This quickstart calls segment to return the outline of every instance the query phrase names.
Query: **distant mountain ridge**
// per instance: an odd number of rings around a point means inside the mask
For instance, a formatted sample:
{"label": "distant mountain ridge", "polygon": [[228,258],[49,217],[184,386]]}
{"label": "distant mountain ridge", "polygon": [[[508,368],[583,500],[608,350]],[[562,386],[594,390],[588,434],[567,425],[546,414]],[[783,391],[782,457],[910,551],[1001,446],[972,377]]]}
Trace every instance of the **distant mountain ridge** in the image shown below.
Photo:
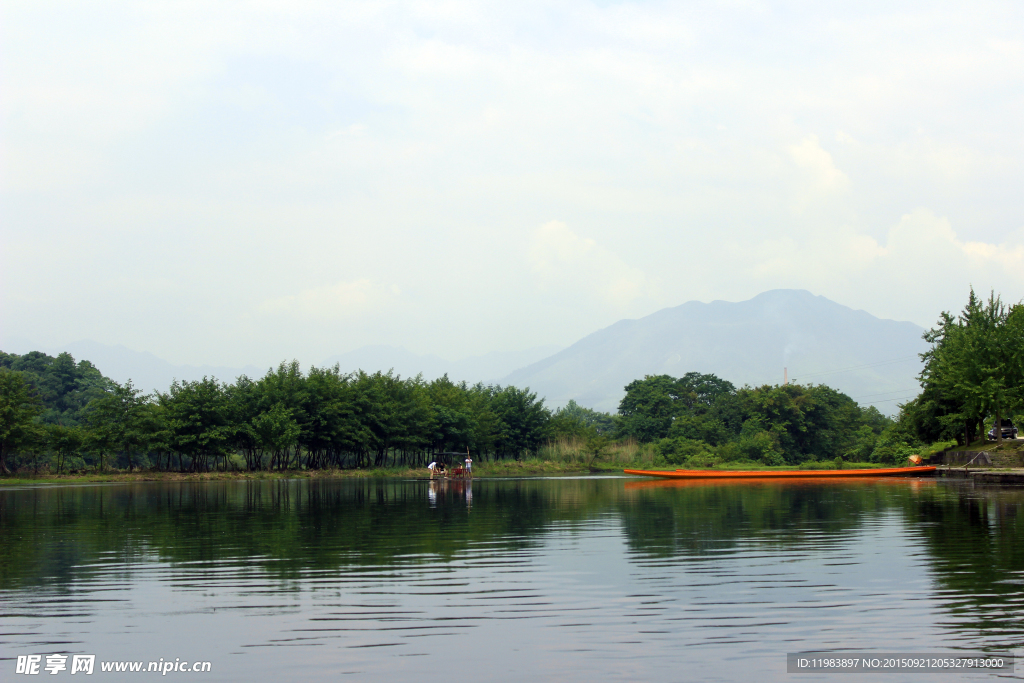
{"label": "distant mountain ridge", "polygon": [[[873,404],[891,415],[899,401],[917,394],[918,355],[928,347],[921,337],[924,330],[913,323],[880,319],[802,290],[771,290],[744,302],[689,302],[634,320],[622,320],[588,335],[565,349],[549,346],[510,352],[495,352],[451,362],[434,355],[422,355],[394,346],[368,346],[325,359],[321,366],[339,365],[343,372],[390,370],[405,377],[421,374],[428,381],[447,373],[453,381],[509,384],[533,390],[552,407],[564,406],[570,399],[591,408],[615,413],[626,384],[647,374],[667,374],[678,377],[690,371],[713,373],[738,385],[781,384],[786,366],[791,381],[829,384],[863,404]],[[8,336],[0,349],[19,354],[37,349],[54,355],[67,350],[78,360],[89,360],[109,378],[122,383],[130,378],[142,391],[166,391],[173,380],[196,380],[208,375],[229,382],[242,374],[261,378],[269,368],[250,365],[238,367],[175,365],[152,354],[86,340],[51,348],[38,348],[23,339]]]}
{"label": "distant mountain ridge", "polygon": [[405,378],[420,374],[429,381],[447,374],[452,381],[465,381],[471,384],[479,382],[492,383],[516,369],[543,359],[560,350],[558,346],[540,346],[518,351],[494,352],[450,362],[432,354],[420,355],[403,348],[384,345],[362,347],[351,352],[329,357],[323,364],[329,366],[338,364],[342,372],[350,372],[361,369],[369,372],[393,370]]}
{"label": "distant mountain ridge", "polygon": [[531,389],[547,399],[548,405],[561,406],[571,399],[587,407],[614,413],[629,381],[651,374],[682,375],[690,371],[715,374],[738,385],[782,384],[784,368],[788,367],[790,381],[828,384],[865,404],[875,404],[884,412],[893,413],[899,398],[916,395],[919,366],[917,355],[928,347],[921,337],[924,330],[913,323],[880,319],[802,290],[771,290],[744,302],[690,302],[634,320],[623,320],[587,336],[557,354],[509,374],[502,382]]}
{"label": "distant mountain ridge", "polygon": [[106,376],[122,385],[130,379],[135,387],[148,394],[154,391],[166,392],[174,380],[191,381],[213,376],[222,381],[232,382],[242,373],[256,378],[264,375],[268,369],[250,365],[239,368],[206,365],[198,366],[173,364],[150,353],[132,350],[122,345],[109,345],[89,340],[82,340],[54,347],[40,347],[18,338],[6,341],[4,351],[22,354],[32,351],[42,351],[54,356],[64,352],[70,353],[77,361],[88,360]]}
{"label": "distant mountain ridge", "polygon": [[[4,339],[1,351],[22,354],[32,351],[42,351],[54,356],[66,351],[77,360],[88,360],[106,376],[122,384],[130,379],[135,387],[149,393],[155,391],[166,392],[174,380],[192,381],[211,376],[230,383],[243,374],[253,378],[262,377],[271,367],[248,365],[242,367],[177,365],[160,358],[151,353],[136,351],[121,345],[109,345],[89,340],[82,340],[54,347],[43,347],[17,337]],[[403,377],[413,377],[420,374],[429,381],[446,374],[454,381],[493,383],[513,370],[550,355],[559,350],[559,346],[544,346],[518,351],[489,353],[453,361],[447,361],[435,355],[419,355],[400,347],[386,346],[367,346],[347,353],[333,356],[318,365],[328,367],[338,364],[343,373],[361,370],[371,372],[392,370]]]}

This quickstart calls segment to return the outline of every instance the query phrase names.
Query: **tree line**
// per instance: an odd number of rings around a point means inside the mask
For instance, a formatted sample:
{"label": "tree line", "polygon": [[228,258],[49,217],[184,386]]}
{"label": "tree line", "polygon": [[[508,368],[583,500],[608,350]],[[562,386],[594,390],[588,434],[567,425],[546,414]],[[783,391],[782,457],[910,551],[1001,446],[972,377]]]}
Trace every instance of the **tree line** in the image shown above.
{"label": "tree line", "polygon": [[649,376],[629,384],[619,408],[619,434],[657,444],[658,452],[668,464],[711,465],[721,462],[749,461],[766,465],[795,465],[810,461],[842,459],[846,461],[887,463],[902,457],[886,449],[883,434],[894,422],[873,407],[861,407],[847,395],[823,385],[782,385],[736,388],[733,384],[714,375],[691,372],[678,379],[665,375]]}
{"label": "tree line", "polygon": [[680,378],[651,375],[628,384],[616,415],[592,410],[572,402],[554,411],[527,388],[451,382],[446,376],[432,381],[385,372],[342,373],[338,367],[301,370],[297,362],[283,363],[258,380],[242,375],[230,384],[212,378],[173,383],[167,391],[145,395],[129,382],[123,385],[106,378],[88,361],[76,362],[67,352],[54,358],[34,351],[23,356],[0,353],[0,472],[48,468],[54,472],[137,468],[191,472],[234,469],[253,471],[340,468],[419,467],[441,453],[471,452],[477,461],[530,458],[544,445],[566,439],[581,444],[595,460],[613,440],[631,440],[652,446],[660,463],[699,466],[734,461],[776,465],[835,459],[890,462],[906,455],[886,448],[885,432],[893,423],[874,408],[862,408],[846,395],[825,386],[786,385],[738,388],[713,374],[690,373]]}
{"label": "tree line", "polygon": [[[1015,421],[1024,409],[1024,306],[1020,303],[1007,306],[993,291],[986,300],[977,296],[972,287],[966,305],[958,315],[943,311],[936,326],[923,335],[931,348],[922,356],[923,364],[920,379],[922,390],[918,397],[902,406],[899,423],[903,437],[925,442],[950,441],[963,445],[985,438],[988,426],[1007,419]],[[996,429],[996,439],[1002,440],[1001,430]]]}
{"label": "tree line", "polygon": [[653,375],[628,383],[616,415],[592,410],[573,402],[553,411],[529,388],[451,382],[446,376],[432,381],[385,372],[342,373],[338,367],[301,370],[297,362],[283,363],[258,380],[242,375],[230,384],[212,378],[173,383],[167,391],[145,395],[130,383],[114,383],[88,361],[77,362],[68,354],[0,354],[0,473],[45,467],[55,471],[116,468],[203,471],[218,469],[270,470],[420,466],[439,453],[470,452],[479,461],[534,457],[543,445],[571,439],[597,458],[613,439],[652,444],[660,464],[699,466],[742,461],[771,465],[795,465],[818,459],[899,463],[926,444],[941,442],[968,444],[985,436],[986,425],[1024,413],[1024,304],[1005,305],[994,292],[984,300],[971,291],[965,309],[956,315],[946,312],[924,337],[931,347],[922,355],[921,394],[901,406],[896,421],[826,385],[781,385],[739,388],[713,374]]}
{"label": "tree line", "polygon": [[519,458],[534,452],[563,419],[551,412],[533,392],[515,387],[451,382],[446,376],[429,382],[419,377],[403,378],[390,372],[341,373],[338,368],[311,368],[303,374],[297,362],[283,363],[256,381],[244,375],[229,385],[212,378],[173,382],[168,391],[145,395],[130,382],[122,385],[104,377],[87,361],[78,363],[66,352],[54,358],[35,351],[24,356],[0,353],[0,473],[17,468],[37,469],[44,461],[58,471],[114,467],[188,471],[193,472],[223,469],[274,470],[368,467],[420,466],[435,452],[473,452],[475,456],[494,459]]}
{"label": "tree line", "polygon": [[[900,406],[895,421],[870,408],[859,407],[848,397],[828,387],[792,385],[737,388],[711,375],[689,374],[683,378],[649,377],[629,385],[619,412],[623,423],[618,431],[656,442],[668,462],[691,463],[750,459],[766,463],[791,464],[828,457],[893,464],[901,463],[923,448],[963,447],[985,441],[990,427],[1010,422],[1020,427],[1024,421],[1024,303],[1006,304],[995,292],[980,298],[972,288],[960,313],[942,312],[936,326],[922,334],[929,347],[921,356],[920,393]],[[995,428],[994,439],[1002,442],[1002,429]]]}

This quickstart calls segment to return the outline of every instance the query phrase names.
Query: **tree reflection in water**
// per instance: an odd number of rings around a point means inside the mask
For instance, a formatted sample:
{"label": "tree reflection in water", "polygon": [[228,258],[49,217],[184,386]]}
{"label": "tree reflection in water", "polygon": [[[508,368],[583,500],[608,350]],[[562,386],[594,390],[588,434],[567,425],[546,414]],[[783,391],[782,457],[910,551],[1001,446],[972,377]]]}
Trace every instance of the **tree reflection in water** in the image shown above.
{"label": "tree reflection in water", "polygon": [[751,547],[780,554],[830,552],[844,548],[881,520],[894,520],[905,526],[908,543],[925,554],[920,563],[950,629],[967,631],[997,647],[1015,645],[1024,634],[1024,530],[1021,519],[1024,491],[966,489],[935,480],[667,482],[646,482],[613,478],[561,478],[458,481],[336,480],[259,481],[52,487],[0,490],[0,596],[38,588],[58,590],[86,582],[106,565],[116,563],[129,582],[134,569],[153,562],[167,563],[171,573],[228,565],[241,575],[259,574],[298,592],[311,569],[338,572],[365,567],[442,565],[472,549],[496,553],[540,547],[553,531],[582,532],[594,519],[616,522],[632,564],[664,560],[699,565]]}

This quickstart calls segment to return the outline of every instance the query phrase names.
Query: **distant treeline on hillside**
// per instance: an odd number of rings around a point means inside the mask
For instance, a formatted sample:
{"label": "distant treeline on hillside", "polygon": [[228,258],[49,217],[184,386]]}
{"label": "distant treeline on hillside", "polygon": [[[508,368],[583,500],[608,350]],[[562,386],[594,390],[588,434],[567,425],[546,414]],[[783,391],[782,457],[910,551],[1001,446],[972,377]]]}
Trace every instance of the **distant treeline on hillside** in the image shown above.
{"label": "distant treeline on hillside", "polygon": [[1024,412],[1024,304],[1004,305],[994,293],[985,301],[972,292],[961,314],[942,313],[937,327],[924,334],[931,347],[922,357],[921,395],[902,405],[896,422],[825,385],[736,386],[711,374],[691,372],[682,377],[648,376],[629,383],[616,415],[569,404],[553,411],[528,388],[450,382],[447,376],[431,381],[384,372],[340,373],[338,366],[301,372],[297,362],[284,363],[258,380],[242,375],[229,385],[212,378],[171,384],[167,392],[144,395],[130,384],[113,383],[88,361],[76,362],[67,352],[54,358],[36,351],[22,356],[0,353],[0,473],[47,467],[55,471],[115,468],[205,471],[216,468],[257,470],[421,466],[440,453],[471,452],[477,461],[547,457],[569,450],[586,453],[590,464],[606,455],[614,441],[643,444],[643,448],[618,448],[663,465],[711,466],[725,461],[794,466],[815,459],[899,463],[923,445],[939,442],[967,444],[984,437],[987,425]]}
{"label": "distant treeline on hillside", "polygon": [[420,466],[441,452],[471,452],[477,461],[534,458],[546,443],[574,441],[598,456],[613,440],[632,440],[648,446],[662,464],[705,464],[745,460],[766,464],[797,464],[808,460],[831,459],[894,461],[903,458],[911,446],[890,447],[883,434],[894,423],[873,408],[862,408],[846,395],[824,386],[787,385],[737,388],[713,375],[651,376],[629,383],[618,414],[599,413],[573,403],[552,411],[530,389],[450,382],[447,377],[428,382],[419,377],[403,378],[388,372],[344,374],[336,368],[311,368],[303,374],[297,362],[284,363],[257,380],[242,375],[229,385],[213,379],[173,383],[165,394],[144,395],[129,382],[123,386],[105,377],[88,361],[77,362],[67,353],[54,357],[37,352],[24,355],[0,354],[0,471],[25,470],[77,471],[113,468],[201,471],[216,469],[267,470]]}

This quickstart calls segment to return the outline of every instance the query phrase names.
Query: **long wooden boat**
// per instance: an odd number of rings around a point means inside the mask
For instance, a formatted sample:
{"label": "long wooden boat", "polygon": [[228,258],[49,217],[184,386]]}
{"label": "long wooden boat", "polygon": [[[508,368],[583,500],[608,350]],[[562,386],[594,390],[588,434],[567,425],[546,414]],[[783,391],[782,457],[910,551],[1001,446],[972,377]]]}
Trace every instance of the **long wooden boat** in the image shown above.
{"label": "long wooden boat", "polygon": [[917,476],[934,474],[938,468],[934,466],[915,466],[911,467],[864,469],[812,470],[760,470],[750,471],[708,470],[677,470],[673,471],[641,470],[624,469],[625,474],[674,479],[742,479],[811,478],[830,478],[897,476]]}
{"label": "long wooden boat", "polygon": [[781,478],[685,479],[671,479],[656,477],[627,479],[624,483],[624,491],[635,491],[657,489],[681,489],[714,487],[737,488],[764,487],[816,487],[836,485],[857,485],[869,483],[874,486],[889,486],[910,487],[915,490],[925,487],[935,487],[938,483],[935,476],[911,477],[888,476],[876,477],[845,478],[797,477]]}

